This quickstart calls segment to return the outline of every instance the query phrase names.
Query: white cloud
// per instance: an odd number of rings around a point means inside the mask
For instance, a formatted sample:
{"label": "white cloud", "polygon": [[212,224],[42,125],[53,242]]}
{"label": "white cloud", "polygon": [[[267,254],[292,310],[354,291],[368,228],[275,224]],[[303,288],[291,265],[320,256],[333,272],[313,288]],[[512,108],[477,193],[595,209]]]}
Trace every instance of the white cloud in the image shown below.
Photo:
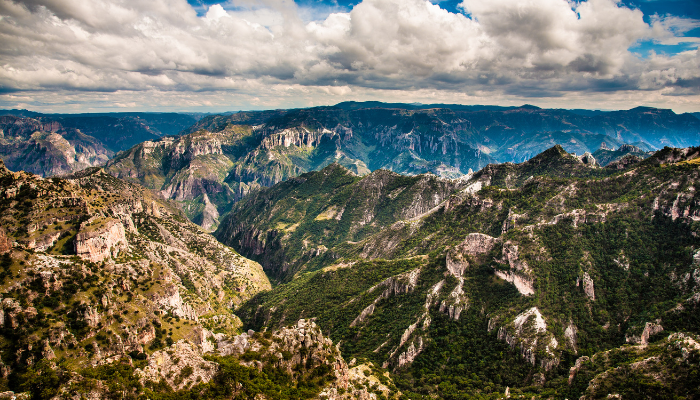
{"label": "white cloud", "polygon": [[[22,1],[0,0],[0,90],[6,93],[30,92],[36,99],[54,91],[81,91],[75,96],[96,99],[90,92],[109,92],[123,104],[133,103],[123,97],[131,91],[153,93],[181,93],[188,98],[207,97],[204,93],[233,93],[252,102],[280,107],[297,106],[328,98],[330,103],[358,94],[423,93],[433,93],[444,98],[485,99],[528,98],[593,97],[592,93],[628,93],[637,91],[647,98],[666,95],[693,96],[700,91],[699,53],[696,49],[671,56],[653,54],[641,60],[628,49],[642,39],[664,44],[678,43],[680,34],[698,26],[698,21],[668,17],[654,17],[651,24],[644,23],[642,12],[622,7],[612,0],[594,0],[578,3],[561,0],[464,0],[461,6],[470,16],[451,13],[426,0],[365,0],[347,13],[332,13],[320,21],[306,23],[299,15],[311,13],[296,6],[292,0],[267,0],[263,2],[240,0],[211,6],[202,17],[184,0],[28,0]],[[295,97],[281,94],[280,87],[294,88]],[[0,102],[8,105],[15,94],[1,95]]]}

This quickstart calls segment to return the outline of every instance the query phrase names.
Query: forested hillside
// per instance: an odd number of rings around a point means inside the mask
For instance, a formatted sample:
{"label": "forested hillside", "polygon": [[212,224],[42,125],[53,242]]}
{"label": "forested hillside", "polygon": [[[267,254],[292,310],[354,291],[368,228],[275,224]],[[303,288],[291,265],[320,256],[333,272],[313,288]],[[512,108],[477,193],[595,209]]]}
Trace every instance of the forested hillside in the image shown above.
{"label": "forested hillside", "polygon": [[236,205],[216,232],[217,238],[263,264],[268,274],[283,284],[248,301],[238,313],[246,326],[256,329],[280,327],[299,318],[316,318],[319,326],[341,345],[342,355],[370,361],[393,371],[396,385],[408,398],[435,396],[446,398],[501,398],[507,389],[512,397],[597,398],[615,393],[630,399],[650,392],[653,397],[698,396],[700,271],[700,207],[695,188],[699,173],[700,148],[661,150],[645,160],[603,169],[557,146],[522,164],[493,165],[457,182],[433,177],[401,177],[381,170],[361,178],[336,165],[263,190]]}

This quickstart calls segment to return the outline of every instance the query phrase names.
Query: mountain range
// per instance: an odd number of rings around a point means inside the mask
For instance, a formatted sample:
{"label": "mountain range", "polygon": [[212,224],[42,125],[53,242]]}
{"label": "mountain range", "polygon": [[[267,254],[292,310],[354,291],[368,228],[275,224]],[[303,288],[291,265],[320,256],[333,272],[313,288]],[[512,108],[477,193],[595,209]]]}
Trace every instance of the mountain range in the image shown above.
{"label": "mountain range", "polygon": [[0,110],[0,156],[11,170],[22,170],[45,176],[68,174],[90,167],[103,165],[119,151],[125,150],[146,140],[156,140],[164,136],[175,135],[196,122],[195,118],[189,115],[166,113],[118,113],[96,114],[44,114],[22,110]]}
{"label": "mountain range", "polygon": [[[154,126],[177,126],[180,116],[160,115],[140,125],[143,115],[121,115],[132,141],[153,134],[130,148],[117,135],[106,139],[97,132],[115,116],[85,120],[79,127],[67,117],[34,115],[2,117],[3,148],[14,168],[0,167],[0,389],[20,398],[380,399],[619,398],[700,398],[700,238],[700,205],[695,184],[699,177],[698,118],[645,107],[622,112],[485,107],[342,103],[337,106],[204,116],[177,134],[166,134]],[[10,171],[23,163],[39,174]]]}
{"label": "mountain range", "polygon": [[[190,218],[208,229],[215,229],[232,204],[251,192],[336,162],[361,176],[382,168],[410,176],[427,172],[449,178],[457,178],[496,162],[523,162],[557,143],[568,151],[580,154],[619,148],[624,144],[634,144],[637,156],[648,156],[648,151],[666,146],[683,147],[700,144],[700,120],[688,114],[678,115],[669,110],[638,108],[627,111],[596,113],[589,115],[563,110],[545,110],[530,106],[511,108],[490,107],[392,108],[399,105],[365,108],[359,103],[342,103],[334,107],[242,113],[204,117],[178,137],[170,137],[155,141],[147,141],[117,155],[107,164],[106,170],[115,176],[142,184],[180,202]],[[632,150],[624,149],[614,157],[606,154],[605,159],[608,163]]]}

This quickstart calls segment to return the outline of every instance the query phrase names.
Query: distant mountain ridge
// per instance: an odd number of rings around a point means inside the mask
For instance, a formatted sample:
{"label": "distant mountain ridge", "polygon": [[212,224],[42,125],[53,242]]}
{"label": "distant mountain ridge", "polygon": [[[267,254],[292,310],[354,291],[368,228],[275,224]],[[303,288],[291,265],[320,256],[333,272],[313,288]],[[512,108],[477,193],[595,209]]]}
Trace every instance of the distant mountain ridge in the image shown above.
{"label": "distant mountain ridge", "polygon": [[11,170],[17,171],[22,170],[42,176],[62,175],[86,168],[104,164],[114,155],[113,151],[107,148],[98,140],[91,136],[83,134],[79,129],[67,128],[57,121],[40,118],[34,118],[10,116],[1,116],[0,121],[0,156]]}
{"label": "distant mountain ridge", "polygon": [[135,112],[89,113],[66,114],[56,113],[41,113],[25,110],[0,110],[0,116],[13,116],[23,118],[32,118],[42,121],[57,122],[67,129],[76,129],[87,135],[95,137],[107,148],[115,153],[119,151],[128,149],[137,144],[147,140],[153,140],[165,136],[176,135],[196,122],[198,118],[193,115],[181,113]]}
{"label": "distant mountain ridge", "polygon": [[86,114],[44,114],[23,110],[0,110],[0,156],[11,170],[23,170],[43,176],[50,176],[71,173],[84,168],[103,165],[118,152],[148,140],[155,140],[167,135],[176,135],[196,121],[193,116],[169,113],[108,113]]}
{"label": "distant mountain ridge", "polygon": [[[626,144],[633,144],[646,152],[667,146],[684,147],[700,144],[700,120],[690,114],[678,115],[669,110],[640,107],[624,111],[612,111],[543,109],[529,105],[515,107],[365,102],[344,102],[334,106],[284,110],[252,111],[201,116],[160,113],[120,113],[45,115],[19,110],[9,111],[37,121],[39,127],[56,122],[66,132],[74,132],[82,141],[46,132],[33,139],[27,133],[21,141],[4,134],[2,156],[12,170],[25,169],[44,175],[71,172],[86,166],[102,165],[111,157],[106,170],[115,176],[134,181],[161,192],[166,197],[180,201],[190,218],[208,229],[215,229],[221,216],[237,201],[252,190],[268,186],[336,162],[360,175],[382,168],[403,174],[415,175],[427,172],[454,179],[493,163],[525,161],[558,143],[568,152],[579,154],[594,153],[600,149],[617,149]],[[30,149],[43,158],[57,160],[51,165],[37,165],[34,158],[25,156]],[[603,165],[617,159],[606,156]]]}
{"label": "distant mountain ridge", "polygon": [[386,169],[402,174],[415,175],[429,172],[443,177],[456,178],[480,169],[489,164],[503,162],[523,162],[557,144],[576,154],[593,153],[601,148],[616,149],[627,143],[636,143],[648,150],[666,146],[683,147],[700,144],[700,120],[688,114],[678,115],[671,111],[641,107],[626,111],[592,112],[541,109],[533,106],[514,107],[410,104],[367,102],[344,102],[335,106],[287,110],[255,111],[206,116],[183,132],[185,136],[140,144],[111,160],[106,170],[118,177],[138,181],[170,198],[183,201],[189,217],[210,229],[216,228],[220,216],[228,212],[232,203],[256,188],[265,187],[336,162],[361,176],[377,169]]}

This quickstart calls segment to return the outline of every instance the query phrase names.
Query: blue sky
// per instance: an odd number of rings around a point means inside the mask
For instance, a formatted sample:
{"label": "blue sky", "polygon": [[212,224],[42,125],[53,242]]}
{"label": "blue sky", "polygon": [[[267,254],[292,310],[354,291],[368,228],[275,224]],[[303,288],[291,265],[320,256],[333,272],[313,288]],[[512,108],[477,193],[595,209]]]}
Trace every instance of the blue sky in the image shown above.
{"label": "blue sky", "polygon": [[700,112],[700,1],[587,0],[573,3],[566,0],[385,0],[318,1],[264,0],[0,0],[0,107],[51,111],[82,112],[116,110],[208,111],[318,106],[349,100],[366,100],[444,103],[518,105],[527,103],[547,107],[622,109],[643,105],[672,109],[678,112]]}

